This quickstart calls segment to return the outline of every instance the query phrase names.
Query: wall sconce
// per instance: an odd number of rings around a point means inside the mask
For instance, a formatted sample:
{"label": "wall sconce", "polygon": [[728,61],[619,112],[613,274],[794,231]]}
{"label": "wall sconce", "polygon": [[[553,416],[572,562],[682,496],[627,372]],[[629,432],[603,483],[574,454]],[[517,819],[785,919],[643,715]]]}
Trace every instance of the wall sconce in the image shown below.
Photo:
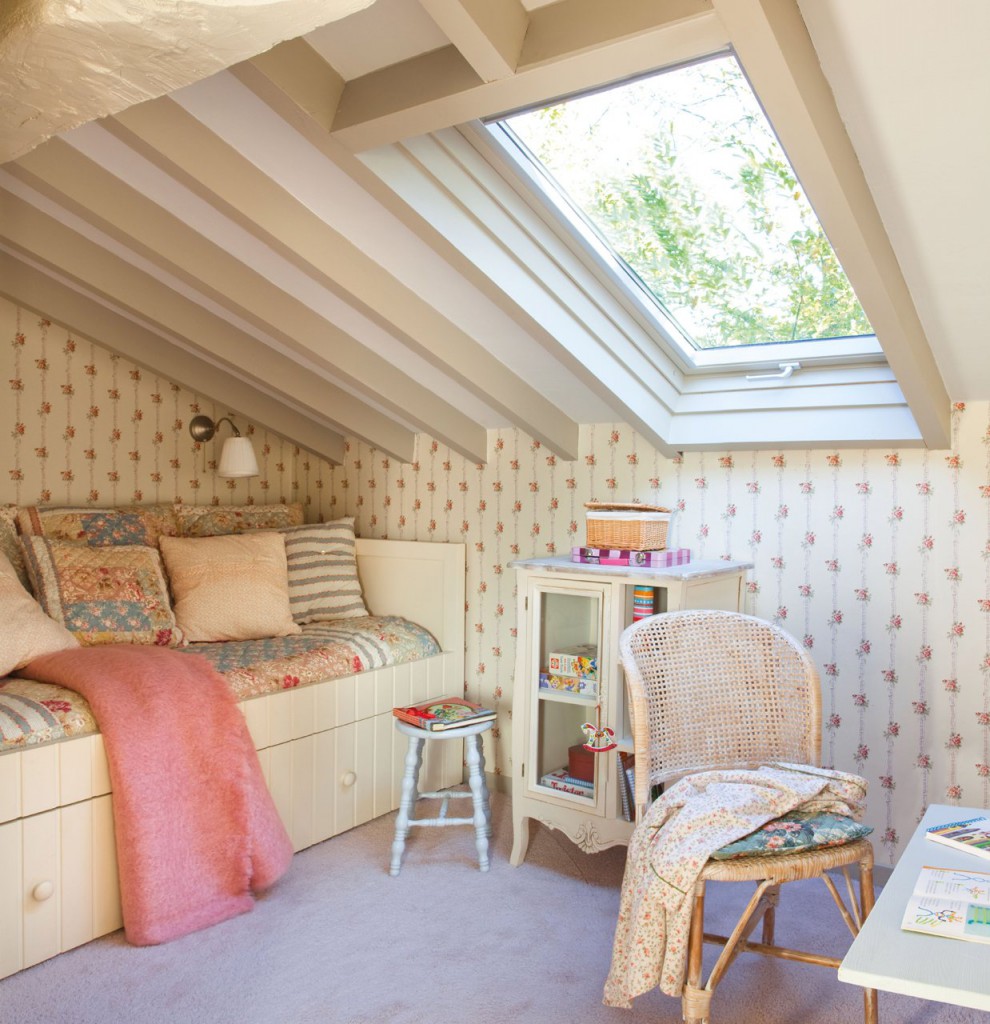
{"label": "wall sconce", "polygon": [[231,426],[234,436],[225,440],[222,450],[217,475],[222,478],[244,478],[258,476],[260,472],[254,450],[249,438],[242,436],[230,417],[222,417],[215,422],[210,417],[201,414],[192,418],[189,424],[190,433],[194,440],[202,443],[212,439],[221,423],[225,421]]}

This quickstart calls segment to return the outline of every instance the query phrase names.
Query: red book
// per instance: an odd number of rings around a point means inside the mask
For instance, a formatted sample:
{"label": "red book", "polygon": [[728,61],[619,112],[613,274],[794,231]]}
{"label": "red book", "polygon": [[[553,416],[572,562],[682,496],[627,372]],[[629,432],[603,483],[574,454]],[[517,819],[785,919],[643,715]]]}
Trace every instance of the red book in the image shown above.
{"label": "red book", "polygon": [[393,714],[397,719],[429,731],[441,731],[475,724],[496,719],[496,711],[464,699],[455,697],[443,697],[430,700],[417,705],[393,708]]}

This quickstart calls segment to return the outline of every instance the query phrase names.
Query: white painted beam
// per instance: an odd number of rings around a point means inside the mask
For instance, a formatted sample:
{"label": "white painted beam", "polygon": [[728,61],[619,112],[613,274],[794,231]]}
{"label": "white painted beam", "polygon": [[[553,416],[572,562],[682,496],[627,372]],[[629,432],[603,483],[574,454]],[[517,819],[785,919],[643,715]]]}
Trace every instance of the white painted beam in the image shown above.
{"label": "white painted beam", "polygon": [[177,345],[160,333],[114,311],[104,304],[7,252],[0,251],[0,291],[15,303],[29,308],[114,351],[142,367],[188,389],[207,396],[322,459],[338,465],[344,462],[344,439],[340,434],[268,393]]}
{"label": "white painted beam", "polygon": [[928,447],[945,449],[951,445],[950,400],[909,291],[795,0],[712,0],[748,76],[846,272],[884,350]]}
{"label": "white painted beam", "polygon": [[[128,112],[106,126],[135,149],[173,175],[281,255],[452,377],[458,384],[564,458],[574,459],[578,452],[578,424],[554,406],[525,379],[513,373],[467,333],[317,215],[174,102],[163,99]],[[363,167],[365,177],[374,178]]]}
{"label": "white painted beam", "polygon": [[295,296],[288,293],[220,246],[59,139],[53,139],[11,167],[11,173],[51,197],[149,261],[197,289],[297,353],[313,361],[389,411],[433,435],[474,461],[484,461],[487,453],[486,430]]}
{"label": "white painted beam", "polygon": [[531,16],[518,0],[419,0],[422,6],[483,81],[488,82],[513,76],[518,63]]}
{"label": "white painted beam", "polygon": [[[333,429],[356,437],[404,462],[414,458],[415,434],[322,376],[318,366],[294,361],[207,309],[182,291],[163,283],[63,223],[64,218],[38,209],[0,182],[0,236],[11,248],[85,289],[88,294],[145,322],[152,323],[242,379],[292,399],[302,409],[310,411]],[[157,366],[157,371],[167,375],[167,366]]]}
{"label": "white painted beam", "polygon": [[596,87],[715,52],[728,46],[724,27],[712,11],[710,0],[670,0],[664,3],[635,0],[567,0],[530,12],[530,23],[515,75],[486,82],[454,46],[445,47],[349,81],[341,94],[333,126],[333,136],[356,152]]}

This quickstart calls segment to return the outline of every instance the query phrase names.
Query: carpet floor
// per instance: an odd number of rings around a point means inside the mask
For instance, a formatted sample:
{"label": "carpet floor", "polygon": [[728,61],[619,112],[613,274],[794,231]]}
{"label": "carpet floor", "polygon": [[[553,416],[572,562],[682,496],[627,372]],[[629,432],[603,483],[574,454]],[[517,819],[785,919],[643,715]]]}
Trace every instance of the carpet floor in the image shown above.
{"label": "carpet floor", "polygon": [[[399,878],[387,874],[394,813],[297,854],[287,875],[244,916],[160,947],[129,947],[120,931],[0,981],[0,1021],[7,1024],[412,1024],[675,1024],[681,1020],[679,1001],[654,991],[637,999],[631,1012],[602,1006],[602,987],[608,968],[625,848],[587,856],[560,834],[534,824],[528,856],[521,868],[510,868],[511,820],[509,799],[493,796],[495,834],[491,872],[479,873],[470,828],[413,830]],[[830,970],[742,954],[714,997],[712,1021],[730,1024],[845,1024],[863,1019],[861,991],[839,982]],[[821,882],[785,886],[778,917],[778,942],[842,954],[849,936]],[[967,1024],[990,1016],[970,1010],[880,993],[880,1018],[883,1024]],[[720,918],[747,898],[749,886],[721,886],[709,900],[710,930],[725,927]]]}

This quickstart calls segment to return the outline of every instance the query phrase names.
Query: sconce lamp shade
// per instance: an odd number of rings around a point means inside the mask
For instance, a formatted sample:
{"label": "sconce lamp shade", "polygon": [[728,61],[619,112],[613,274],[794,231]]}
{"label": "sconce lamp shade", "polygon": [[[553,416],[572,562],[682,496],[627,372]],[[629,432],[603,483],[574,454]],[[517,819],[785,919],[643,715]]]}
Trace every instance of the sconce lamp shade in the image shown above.
{"label": "sconce lamp shade", "polygon": [[240,436],[233,436],[224,441],[217,475],[222,478],[242,478],[258,476],[260,471],[253,447],[249,438]]}

